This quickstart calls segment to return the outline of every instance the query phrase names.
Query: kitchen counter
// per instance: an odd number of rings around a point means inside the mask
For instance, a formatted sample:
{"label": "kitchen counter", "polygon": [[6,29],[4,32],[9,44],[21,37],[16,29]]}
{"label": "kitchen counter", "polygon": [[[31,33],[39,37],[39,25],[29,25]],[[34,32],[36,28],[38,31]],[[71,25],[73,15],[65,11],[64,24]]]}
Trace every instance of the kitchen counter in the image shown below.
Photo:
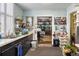
{"label": "kitchen counter", "polygon": [[10,39],[0,39],[0,47],[1,47],[10,43],[20,39],[24,37],[26,37],[34,33],[32,31],[27,34],[14,38]]}

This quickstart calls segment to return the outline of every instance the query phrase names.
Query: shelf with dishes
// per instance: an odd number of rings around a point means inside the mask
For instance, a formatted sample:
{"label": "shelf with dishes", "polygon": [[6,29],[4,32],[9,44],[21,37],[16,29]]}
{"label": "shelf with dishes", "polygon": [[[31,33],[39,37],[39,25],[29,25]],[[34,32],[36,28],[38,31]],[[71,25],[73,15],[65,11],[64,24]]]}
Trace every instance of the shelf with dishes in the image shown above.
{"label": "shelf with dishes", "polygon": [[29,16],[24,16],[26,17],[22,19],[18,18],[15,19],[15,31],[16,35],[19,35],[28,34],[28,32],[32,30],[33,22],[33,17]]}
{"label": "shelf with dishes", "polygon": [[51,30],[52,32],[52,17],[50,16],[38,16],[37,19],[37,28],[40,28],[42,32],[43,31],[44,31],[46,35],[51,35],[52,34]]}
{"label": "shelf with dishes", "polygon": [[24,21],[21,19],[14,19],[16,20],[15,23],[15,31],[16,35],[20,35],[27,34],[28,33],[28,29],[26,29],[26,24],[22,22]]}
{"label": "shelf with dishes", "polygon": [[65,37],[59,37],[60,43],[60,47],[64,46],[69,43],[69,40],[67,36],[63,36]]}
{"label": "shelf with dishes", "polygon": [[54,19],[55,31],[59,38],[60,42],[60,46],[63,46],[68,43],[69,40],[67,34],[68,36],[66,25],[67,25],[66,21],[66,17],[60,16],[62,17],[54,17]]}

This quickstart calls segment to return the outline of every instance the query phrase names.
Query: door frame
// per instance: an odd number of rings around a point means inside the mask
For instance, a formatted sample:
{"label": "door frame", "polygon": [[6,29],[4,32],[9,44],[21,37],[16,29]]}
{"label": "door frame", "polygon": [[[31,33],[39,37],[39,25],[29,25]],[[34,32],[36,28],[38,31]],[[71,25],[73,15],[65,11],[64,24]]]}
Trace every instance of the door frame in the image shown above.
{"label": "door frame", "polygon": [[[70,40],[71,38],[71,21],[75,21],[71,19],[73,18],[71,18],[73,14],[76,14],[76,18],[77,21],[77,14],[76,13],[78,12],[76,11],[74,11],[70,13]],[[77,23],[75,22],[76,26],[75,24],[75,31],[74,29],[75,37],[75,41],[76,41],[77,37]],[[75,43],[76,43],[76,42],[75,42]]]}
{"label": "door frame", "polygon": [[[51,17],[51,25],[52,27],[52,23],[53,19],[52,16],[37,16],[37,27],[38,25],[38,17]],[[51,34],[51,46],[52,44],[52,33]],[[37,38],[37,45],[38,43],[38,36]],[[51,31],[52,32],[52,28]]]}

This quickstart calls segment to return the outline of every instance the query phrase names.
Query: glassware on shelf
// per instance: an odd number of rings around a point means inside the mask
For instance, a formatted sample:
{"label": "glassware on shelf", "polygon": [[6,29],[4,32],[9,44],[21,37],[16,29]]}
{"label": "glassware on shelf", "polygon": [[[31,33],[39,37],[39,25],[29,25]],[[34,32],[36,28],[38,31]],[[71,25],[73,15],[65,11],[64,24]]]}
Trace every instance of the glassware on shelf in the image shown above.
{"label": "glassware on shelf", "polygon": [[15,18],[15,31],[16,35],[19,35],[21,31],[22,21],[22,20],[17,18],[16,20]]}
{"label": "glassware on shelf", "polygon": [[19,24],[16,24],[16,28],[19,28]]}

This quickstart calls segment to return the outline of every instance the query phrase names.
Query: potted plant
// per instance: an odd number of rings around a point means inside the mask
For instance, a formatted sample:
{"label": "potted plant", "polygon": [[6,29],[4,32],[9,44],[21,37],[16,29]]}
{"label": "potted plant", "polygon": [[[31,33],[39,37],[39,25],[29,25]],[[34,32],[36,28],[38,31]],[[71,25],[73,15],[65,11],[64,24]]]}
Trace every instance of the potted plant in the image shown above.
{"label": "potted plant", "polygon": [[65,44],[64,51],[65,55],[68,56],[75,55],[77,50],[77,48],[73,45],[67,44],[66,46]]}
{"label": "potted plant", "polygon": [[78,48],[74,45],[71,45],[71,53],[72,55],[76,55],[77,49]]}
{"label": "potted plant", "polygon": [[64,50],[65,55],[67,56],[71,56],[71,48],[70,44],[66,44],[68,45],[65,45]]}

